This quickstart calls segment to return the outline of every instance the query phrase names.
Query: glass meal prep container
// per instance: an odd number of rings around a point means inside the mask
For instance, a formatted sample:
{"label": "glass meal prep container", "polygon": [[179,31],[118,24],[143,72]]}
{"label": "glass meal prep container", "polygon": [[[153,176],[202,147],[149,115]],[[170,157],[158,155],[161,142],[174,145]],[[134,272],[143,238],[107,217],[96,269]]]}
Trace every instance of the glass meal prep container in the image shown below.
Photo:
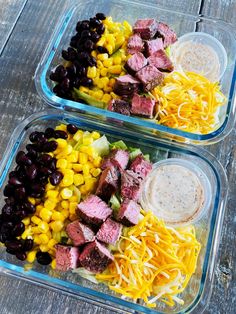
{"label": "glass meal prep container", "polygon": [[[236,50],[236,43],[233,29],[228,24],[221,21],[217,21],[207,18],[162,9],[153,4],[136,3],[123,0],[119,1],[113,0],[109,1],[105,0],[98,1],[91,0],[89,1],[78,1],[76,6],[67,8],[60,18],[58,23],[55,28],[51,39],[37,68],[35,76],[36,87],[41,97],[54,107],[62,109],[75,111],[101,120],[113,119],[121,122],[125,126],[134,127],[139,128],[140,132],[150,133],[154,136],[162,137],[183,142],[203,145],[217,142],[224,138],[232,129],[235,119],[235,92],[236,68],[235,64]],[[93,16],[98,12],[102,12],[108,16],[112,16],[114,21],[120,22],[126,19],[132,26],[138,18],[154,18],[168,24],[176,32],[178,37],[191,32],[204,32],[213,36],[220,41],[226,50],[228,62],[227,67],[220,82],[223,92],[227,98],[227,103],[219,111],[220,128],[208,134],[198,134],[187,132],[155,123],[146,119],[132,116],[130,117],[82,103],[64,99],[57,96],[52,91],[54,84],[49,78],[50,73],[56,66],[62,62],[61,51],[69,46],[70,39],[75,33],[75,27],[78,20],[82,20]]]}
{"label": "glass meal prep container", "polygon": [[124,313],[177,313],[187,313],[194,311],[201,313],[206,305],[211,293],[215,266],[227,194],[227,180],[224,170],[215,157],[203,149],[191,147],[182,143],[171,143],[164,139],[158,139],[147,134],[142,134],[137,138],[136,133],[124,127],[119,129],[110,122],[106,121],[99,121],[72,113],[54,110],[50,110],[34,114],[21,123],[15,130],[10,139],[0,167],[0,184],[1,196],[0,201],[1,209],[4,203],[3,190],[8,178],[8,174],[15,166],[15,157],[18,151],[24,149],[30,133],[35,130],[42,131],[49,127],[54,127],[61,123],[73,123],[83,130],[96,130],[107,136],[108,140],[113,141],[122,140],[132,147],[138,147],[146,154],[150,154],[150,160],[154,163],[171,157],[178,158],[184,161],[192,162],[204,172],[208,179],[211,187],[211,201],[208,208],[198,222],[194,223],[197,238],[202,246],[198,260],[196,271],[181,297],[184,301],[184,305],[178,304],[172,308],[159,303],[155,309],[148,308],[141,302],[135,303],[121,298],[121,296],[111,291],[103,284],[98,285],[86,280],[71,272],[61,272],[35,263],[29,271],[23,267],[27,262],[22,262],[6,252],[4,246],[0,247],[0,268],[1,272],[36,283],[48,288],[52,288],[104,307]]}

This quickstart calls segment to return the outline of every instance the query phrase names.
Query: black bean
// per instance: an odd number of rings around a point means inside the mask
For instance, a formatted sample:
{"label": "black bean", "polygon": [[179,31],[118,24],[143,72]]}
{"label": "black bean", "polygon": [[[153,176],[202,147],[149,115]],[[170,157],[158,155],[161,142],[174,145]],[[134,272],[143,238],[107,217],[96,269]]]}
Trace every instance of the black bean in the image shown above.
{"label": "black bean", "polygon": [[92,40],[88,39],[84,44],[85,50],[91,52],[95,47],[95,46]]}
{"label": "black bean", "polygon": [[14,196],[17,198],[15,199],[22,200],[26,197],[26,192],[25,187],[21,186],[19,187],[18,187],[15,189]]}
{"label": "black bean", "polygon": [[43,265],[47,265],[51,263],[52,259],[48,252],[37,252],[36,256],[38,263]]}
{"label": "black bean", "polygon": [[70,80],[67,76],[66,78],[64,78],[62,82],[60,84],[60,88],[65,91],[69,90],[70,86]]}
{"label": "black bean", "polygon": [[32,239],[26,239],[24,242],[23,247],[24,251],[30,251],[33,247],[34,242],[33,241]]}
{"label": "black bean", "polygon": [[56,73],[52,72],[51,72],[49,76],[49,77],[52,81],[59,82],[60,80],[60,79]]}
{"label": "black bean", "polygon": [[11,178],[10,176],[9,183],[10,184],[14,186],[18,186],[22,185],[22,183],[16,176],[12,176]]}
{"label": "black bean", "polygon": [[15,204],[15,200],[14,197],[11,196],[5,199],[5,203],[8,205],[12,205],[11,206]]}
{"label": "black bean", "polygon": [[56,130],[55,133],[55,138],[57,139],[58,138],[67,139],[68,137],[68,135],[65,131],[61,130]]}
{"label": "black bean", "polygon": [[51,168],[49,169],[53,171],[56,170],[56,165],[57,161],[56,158],[52,158],[52,159],[49,164],[48,167]]}
{"label": "black bean", "polygon": [[96,16],[97,19],[101,20],[105,20],[106,18],[105,14],[101,13],[97,13]]}
{"label": "black bean", "polygon": [[93,56],[89,56],[88,60],[87,61],[88,65],[91,66],[96,66],[96,62],[97,63],[95,58]]}
{"label": "black bean", "polygon": [[101,36],[95,32],[91,33],[91,38],[90,39],[95,43],[99,40]]}
{"label": "black bean", "polygon": [[37,168],[35,164],[32,164],[32,165],[26,168],[26,173],[28,177],[30,180],[34,180],[36,177],[38,172]]}
{"label": "black bean", "polygon": [[[26,155],[24,152],[21,151],[17,153],[16,160],[17,164],[21,165],[25,165],[28,166],[32,164],[32,163],[31,159],[27,156]],[[32,144],[27,144],[30,145],[34,145]]]}
{"label": "black bean", "polygon": [[94,84],[93,83],[92,79],[85,77],[83,77],[80,81],[81,85],[85,86],[90,87]]}
{"label": "black bean", "polygon": [[41,167],[39,171],[40,172],[40,176],[41,178],[44,177],[48,177],[52,172],[53,171],[49,168],[45,167]]}
{"label": "black bean", "polygon": [[49,179],[50,183],[54,186],[58,185],[61,181],[63,177],[63,174],[61,172],[57,171],[56,171],[50,175]]}
{"label": "black bean", "polygon": [[25,155],[28,157],[32,160],[33,160],[37,159],[38,155],[38,154],[35,150],[31,149],[27,151],[29,152]]}
{"label": "black bean", "polygon": [[[69,55],[67,50],[62,50],[62,57],[67,61],[69,61]],[[57,81],[59,80],[57,79],[55,79],[55,80],[52,78],[51,77],[50,75],[50,80],[51,78],[52,80]],[[72,44],[71,46],[73,46]]]}
{"label": "black bean", "polygon": [[15,160],[16,158],[16,163],[18,164],[21,159],[21,157],[25,155],[25,152],[23,151],[19,151],[17,154]]}
{"label": "black bean", "polygon": [[40,193],[41,194],[45,192],[45,190],[44,186],[40,185],[42,184],[37,183],[33,183],[31,186],[31,190],[36,193]]}
{"label": "black bean", "polygon": [[81,38],[84,38],[89,39],[91,36],[91,32],[89,30],[85,30],[81,32]]}
{"label": "black bean", "polygon": [[103,34],[105,30],[105,26],[102,24],[100,24],[97,28],[97,32],[100,36],[101,35]]}
{"label": "black bean", "polygon": [[33,150],[37,152],[41,152],[41,149],[40,145],[39,145],[35,143],[36,144],[28,144],[26,145],[26,149],[28,152]]}
{"label": "black bean", "polygon": [[29,137],[29,138],[32,143],[37,142],[38,138],[38,136],[39,132],[37,131],[35,131],[31,133]]}
{"label": "black bean", "polygon": [[80,31],[87,29],[89,29],[89,25],[90,27],[89,22],[88,20],[84,20],[80,23],[79,28]]}
{"label": "black bean", "polygon": [[67,75],[67,71],[63,65],[58,65],[60,66],[57,66],[55,70],[55,75],[56,73],[59,79],[60,80],[64,79]]}
{"label": "black bean", "polygon": [[12,231],[12,234],[16,237],[20,236],[25,230],[25,226],[23,222],[18,222],[20,223],[16,224]]}
{"label": "black bean", "polygon": [[[77,40],[71,40],[70,42],[70,46],[74,48],[77,48]],[[68,55],[67,54],[63,54],[65,55],[62,55],[65,60],[70,61],[68,59]]]}
{"label": "black bean", "polygon": [[17,251],[16,256],[19,260],[24,261],[25,260],[27,256],[25,252],[18,252]]}
{"label": "black bean", "polygon": [[20,240],[14,240],[10,241],[6,241],[5,244],[7,248],[11,250],[16,252],[21,250],[22,248],[22,244]]}
{"label": "black bean", "polygon": [[47,139],[55,137],[54,136],[54,129],[50,127],[46,129],[45,132],[45,136]]}
{"label": "black bean", "polygon": [[7,247],[6,252],[12,255],[15,255],[17,253],[13,250],[8,248]]}
{"label": "black bean", "polygon": [[67,130],[70,134],[74,134],[78,131],[78,127],[76,125],[72,124],[68,124],[67,126]]}
{"label": "black bean", "polygon": [[51,162],[52,158],[49,154],[41,154],[38,159],[38,162],[43,165],[47,165]]}
{"label": "black bean", "polygon": [[13,212],[13,207],[9,205],[5,204],[2,209],[2,219],[5,220],[10,220],[12,216]]}
{"label": "black bean", "polygon": [[76,75],[76,67],[73,63],[71,66],[67,67],[68,76],[70,79],[75,77]]}
{"label": "black bean", "polygon": [[23,219],[28,216],[28,213],[24,210],[19,210],[15,212],[14,212],[12,216],[12,218],[13,222],[17,223],[21,221]]}
{"label": "black bean", "polygon": [[105,47],[101,46],[97,46],[97,51],[100,53],[108,53],[107,49]]}
{"label": "black bean", "polygon": [[95,18],[90,18],[89,24],[91,25],[89,26],[93,28],[94,27],[97,28],[100,24],[101,26],[101,22],[97,19]]}
{"label": "black bean", "polygon": [[36,210],[36,209],[35,205],[34,205],[28,201],[27,200],[24,204],[23,202],[23,209],[29,214],[34,214]]}
{"label": "black bean", "polygon": [[[67,51],[68,53],[68,57],[67,55],[68,61],[72,61],[72,62],[78,58],[78,54],[77,54],[76,50],[71,47],[69,47]],[[65,79],[65,76],[64,77]]]}
{"label": "black bean", "polygon": [[50,141],[44,144],[43,146],[43,150],[46,152],[51,152],[56,150],[58,145],[59,144],[55,141],[53,140],[51,141]]}
{"label": "black bean", "polygon": [[12,185],[8,184],[7,184],[4,189],[3,192],[4,196],[9,197],[14,195],[14,187]]}

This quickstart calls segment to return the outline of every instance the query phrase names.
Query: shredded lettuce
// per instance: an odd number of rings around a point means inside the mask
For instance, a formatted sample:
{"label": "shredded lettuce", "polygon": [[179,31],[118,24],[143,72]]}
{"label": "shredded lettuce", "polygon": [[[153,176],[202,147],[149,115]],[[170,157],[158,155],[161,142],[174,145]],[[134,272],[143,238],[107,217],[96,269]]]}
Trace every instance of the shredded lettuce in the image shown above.
{"label": "shredded lettuce", "polygon": [[100,108],[104,109],[108,106],[107,105],[105,102],[98,100],[91,96],[83,92],[82,92],[78,89],[74,88],[74,92],[73,94],[76,99],[81,99],[87,103],[87,104]]}
{"label": "shredded lettuce", "polygon": [[89,271],[82,267],[72,270],[72,272],[76,273],[83,278],[88,280],[96,284],[98,284],[98,282],[95,277],[95,274]]}
{"label": "shredded lettuce", "polygon": [[148,154],[146,154],[142,156],[146,159],[146,160],[150,162],[150,155]]}
{"label": "shredded lettuce", "polygon": [[166,55],[169,57],[171,56],[171,49],[169,45],[165,50]]}
{"label": "shredded lettuce", "polygon": [[117,197],[115,194],[111,196],[110,201],[111,207],[114,211],[118,211],[120,207],[121,203],[118,197]]}
{"label": "shredded lettuce", "polygon": [[105,135],[104,135],[98,139],[91,144],[91,145],[97,152],[100,156],[104,156],[109,154],[110,148],[110,144]]}
{"label": "shredded lettuce", "polygon": [[114,142],[110,144],[110,149],[118,149],[127,150],[127,145],[123,142],[125,141],[120,140],[115,142]]}
{"label": "shredded lettuce", "polygon": [[138,155],[142,154],[142,152],[139,148],[135,148],[129,147],[130,156],[129,154],[129,156],[131,161],[137,157]]}

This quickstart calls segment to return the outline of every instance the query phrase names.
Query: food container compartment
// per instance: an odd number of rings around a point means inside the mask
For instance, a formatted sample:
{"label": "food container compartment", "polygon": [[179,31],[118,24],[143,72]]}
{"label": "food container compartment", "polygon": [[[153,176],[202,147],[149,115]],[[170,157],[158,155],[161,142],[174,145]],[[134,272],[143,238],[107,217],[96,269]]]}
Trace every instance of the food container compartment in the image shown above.
{"label": "food container compartment", "polygon": [[214,272],[226,199],[227,195],[227,181],[224,170],[217,160],[205,150],[198,148],[189,147],[185,144],[172,143],[143,134],[137,139],[136,133],[125,128],[119,129],[106,121],[100,122],[94,120],[62,111],[49,110],[44,112],[34,114],[19,125],[11,136],[0,167],[0,180],[1,196],[0,203],[1,209],[4,203],[2,191],[7,181],[8,174],[13,168],[15,163],[14,161],[17,151],[23,149],[28,141],[29,134],[34,130],[45,130],[45,128],[55,126],[61,123],[73,123],[83,130],[97,130],[105,135],[110,139],[117,140],[121,139],[133,147],[138,147],[142,150],[144,154],[148,153],[152,162],[156,162],[171,157],[179,158],[183,160],[194,162],[207,176],[211,186],[212,194],[211,202],[208,209],[197,223],[194,224],[198,241],[202,244],[195,274],[193,275],[187,288],[182,295],[184,301],[184,305],[177,305],[173,308],[157,303],[156,309],[151,309],[142,304],[124,300],[119,296],[111,291],[102,284],[96,285],[70,272],[63,273],[53,270],[49,267],[41,266],[38,263],[34,264],[32,269],[28,270],[24,268],[25,262],[21,262],[11,255],[5,252],[5,247],[0,247],[0,270],[4,273],[36,283],[45,287],[52,288],[83,299],[89,302],[128,313],[137,311],[143,313],[187,313],[195,309],[196,313],[201,313],[206,305],[211,293]]}
{"label": "food container compartment", "polygon": [[[119,1],[112,0],[110,1],[103,0],[98,2],[91,0],[85,3],[81,1],[74,7],[68,7],[60,17],[51,39],[37,68],[35,76],[36,87],[41,97],[52,106],[60,109],[76,111],[86,115],[92,115],[99,120],[105,120],[111,118],[122,123],[125,126],[139,126],[139,132],[150,133],[154,136],[167,138],[178,141],[196,144],[211,144],[219,141],[225,137],[232,129],[235,119],[235,95],[234,91],[236,76],[235,58],[236,54],[236,46],[234,33],[230,26],[226,23],[202,17],[162,9],[155,5],[131,2],[123,0]],[[222,90],[228,100],[225,106],[221,107],[219,114],[220,126],[218,129],[208,134],[203,135],[183,131],[157,124],[147,119],[142,119],[134,116],[130,117],[113,112],[77,102],[60,98],[53,93],[53,83],[49,78],[50,73],[55,66],[62,62],[61,51],[69,46],[70,39],[75,32],[75,26],[78,20],[82,20],[93,16],[98,12],[103,12],[107,15],[112,16],[115,21],[122,21],[125,19],[133,25],[138,18],[142,18],[153,17],[170,25],[176,32],[179,37],[190,32],[202,31],[213,36],[221,42],[226,51],[228,59],[227,67],[221,80]]]}

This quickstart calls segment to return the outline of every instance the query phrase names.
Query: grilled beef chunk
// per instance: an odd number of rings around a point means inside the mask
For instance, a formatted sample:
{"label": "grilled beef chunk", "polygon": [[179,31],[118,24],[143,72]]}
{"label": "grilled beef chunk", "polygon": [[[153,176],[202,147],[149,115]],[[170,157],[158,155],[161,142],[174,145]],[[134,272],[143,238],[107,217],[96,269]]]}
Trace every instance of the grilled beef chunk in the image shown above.
{"label": "grilled beef chunk", "polygon": [[144,179],[152,169],[152,165],[149,161],[145,160],[142,154],[140,154],[133,160],[130,166],[130,170],[131,170],[136,173],[140,177]]}
{"label": "grilled beef chunk", "polygon": [[173,65],[171,61],[166,54],[164,50],[159,50],[157,51],[151,55],[148,59],[149,64],[153,65],[154,66],[159,70],[168,71],[173,71]]}
{"label": "grilled beef chunk", "polygon": [[119,223],[109,218],[102,224],[102,225],[96,235],[97,240],[109,244],[115,244],[118,239],[120,238],[122,229],[122,225]]}
{"label": "grilled beef chunk", "polygon": [[64,271],[68,271],[68,270],[77,268],[79,265],[79,252],[78,248],[70,246],[66,246],[58,244],[55,246],[56,250],[56,269]]}
{"label": "grilled beef chunk", "polygon": [[107,201],[110,199],[111,195],[115,193],[116,192],[118,188],[118,184],[119,174],[118,170],[114,165],[110,165],[112,166],[107,167],[102,173],[99,180],[98,186],[96,191],[96,195],[97,195],[102,199],[105,201]]}
{"label": "grilled beef chunk", "polygon": [[137,201],[139,200],[141,187],[142,179],[136,173],[131,170],[126,170],[122,172],[121,177],[121,197],[124,198],[133,199],[131,200]]}
{"label": "grilled beef chunk", "polygon": [[157,29],[158,23],[154,20],[156,19],[140,19],[136,21],[133,27],[133,32],[136,33],[140,34],[141,38],[144,39],[148,40],[153,38],[157,31]]}
{"label": "grilled beef chunk", "polygon": [[123,100],[117,99],[112,99],[109,104],[107,109],[111,111],[115,112],[129,116],[130,114],[130,104],[127,102]]}
{"label": "grilled beef chunk", "polygon": [[85,243],[93,241],[94,239],[95,234],[94,233],[90,228],[78,220],[77,220],[68,224],[66,228],[66,231],[69,237],[72,241],[75,246],[83,245]]}
{"label": "grilled beef chunk", "polygon": [[122,76],[121,76],[117,78],[114,87],[114,91],[117,95],[124,96],[132,97],[133,93],[139,90],[140,82],[129,74],[126,75]]}
{"label": "grilled beef chunk", "polygon": [[156,86],[161,84],[164,78],[164,74],[158,70],[155,66],[151,65],[148,65],[146,66],[136,73],[136,77],[143,83],[144,90],[147,91],[151,90],[152,89]]}
{"label": "grilled beef chunk", "polygon": [[127,151],[120,149],[115,149],[110,152],[110,153],[103,161],[101,167],[102,170],[106,169],[108,167],[112,166],[116,166],[120,168],[121,169],[125,169],[127,166],[129,159],[129,154]]}
{"label": "grilled beef chunk", "polygon": [[131,105],[131,113],[137,115],[139,115],[151,118],[153,117],[153,113],[155,104],[155,100],[151,99],[153,98],[137,95],[139,94],[134,94]]}
{"label": "grilled beef chunk", "polygon": [[161,36],[163,39],[164,44],[164,48],[165,48],[174,43],[177,41],[177,36],[175,32],[171,29],[170,28],[168,25],[161,22],[159,22],[157,26],[157,35]]}
{"label": "grilled beef chunk", "polygon": [[137,52],[130,57],[126,63],[125,67],[130,74],[134,74],[141,69],[146,65],[147,65],[147,60],[141,52]]}
{"label": "grilled beef chunk", "polygon": [[127,46],[128,52],[129,54],[133,54],[139,52],[141,52],[143,49],[143,45],[144,45],[142,40],[140,36],[137,34],[133,34],[135,35],[130,36],[128,40]]}
{"label": "grilled beef chunk", "polygon": [[117,219],[123,224],[126,226],[132,226],[137,224],[140,211],[140,206],[134,201],[129,199],[125,199],[122,203],[118,213]]}
{"label": "grilled beef chunk", "polygon": [[159,50],[163,50],[164,48],[163,42],[162,38],[158,38],[153,40],[147,41],[145,43],[145,50],[146,56],[150,56],[154,53]]}
{"label": "grilled beef chunk", "polygon": [[105,202],[101,200],[98,196],[94,195],[89,195],[84,201],[77,205],[77,210],[79,217],[81,217],[86,223],[90,223],[95,225],[102,224],[112,213],[112,211]]}
{"label": "grilled beef chunk", "polygon": [[112,262],[114,258],[106,247],[97,241],[95,240],[85,246],[79,258],[80,264],[86,269],[92,272],[96,273],[100,273],[104,271],[108,265]]}

